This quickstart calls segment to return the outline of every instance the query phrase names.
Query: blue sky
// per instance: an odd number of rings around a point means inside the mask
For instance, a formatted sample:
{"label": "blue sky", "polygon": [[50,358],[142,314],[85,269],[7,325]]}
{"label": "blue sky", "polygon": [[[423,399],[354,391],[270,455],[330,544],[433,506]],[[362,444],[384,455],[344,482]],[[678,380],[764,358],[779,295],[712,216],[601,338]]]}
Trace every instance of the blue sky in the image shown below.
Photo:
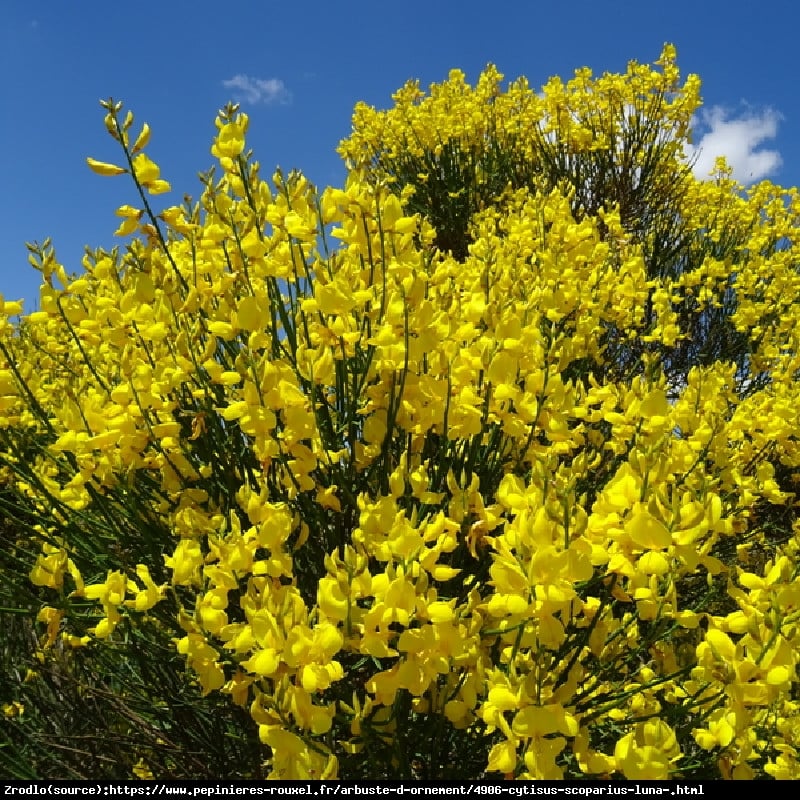
{"label": "blue sky", "polygon": [[452,67],[462,68],[472,83],[486,64],[493,61],[508,80],[524,75],[537,87],[554,73],[568,79],[576,68],[589,65],[596,73],[625,71],[627,61],[654,62],[666,41],[676,44],[682,74],[698,73],[703,81],[704,110],[696,138],[705,160],[726,153],[743,182],[766,176],[787,187],[800,184],[800,94],[797,90],[797,19],[792,1],[695,0],[664,3],[623,0],[561,4],[531,0],[442,0],[274,3],[269,0],[166,0],[160,3],[113,3],[106,0],[5,0],[0,28],[2,190],[0,194],[0,291],[8,299],[25,299],[26,311],[35,309],[40,276],[28,265],[25,242],[51,237],[67,273],[79,270],[84,246],[113,246],[116,206],[137,200],[128,177],[102,178],[87,169],[85,157],[118,162],[118,147],[105,132],[99,98],[118,98],[154,131],[148,151],[172,185],[173,193],[159,197],[165,207],[201,193],[197,173],[210,167],[215,112],[230,99],[238,99],[251,118],[249,141],[267,176],[274,166],[302,169],[317,185],[341,184],[345,172],[334,148],[349,133],[353,105],[360,100],[385,109],[392,93],[411,77],[427,85],[444,80]]}

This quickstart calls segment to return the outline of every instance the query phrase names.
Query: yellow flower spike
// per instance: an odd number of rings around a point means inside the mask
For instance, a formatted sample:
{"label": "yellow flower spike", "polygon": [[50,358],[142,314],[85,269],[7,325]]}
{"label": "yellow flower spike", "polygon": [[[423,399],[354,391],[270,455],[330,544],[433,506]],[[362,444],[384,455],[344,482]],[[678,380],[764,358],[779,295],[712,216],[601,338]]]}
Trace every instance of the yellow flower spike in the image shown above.
{"label": "yellow flower spike", "polygon": [[98,161],[90,157],[87,157],[86,161],[91,170],[97,174],[104,176],[112,176],[129,173],[127,169],[119,166],[104,162]]}

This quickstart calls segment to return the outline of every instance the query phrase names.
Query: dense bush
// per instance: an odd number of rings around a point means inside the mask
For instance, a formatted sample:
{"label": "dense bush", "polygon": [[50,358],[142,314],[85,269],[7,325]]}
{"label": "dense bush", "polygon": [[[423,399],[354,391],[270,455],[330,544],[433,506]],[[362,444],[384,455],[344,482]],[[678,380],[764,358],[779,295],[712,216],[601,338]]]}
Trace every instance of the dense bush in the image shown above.
{"label": "dense bush", "polygon": [[89,251],[78,275],[68,275],[48,242],[29,248],[43,279],[39,310],[23,316],[19,302],[0,305],[0,424],[2,475],[0,698],[6,718],[0,770],[18,776],[130,777],[476,777],[492,772],[522,778],[800,777],[797,682],[800,534],[791,486],[798,473],[798,195],[764,182],[745,192],[722,162],[708,181],[694,179],[685,156],[700,81],[680,82],[672,47],[652,66],[630,65],[626,74],[549,81],[538,94],[522,79],[505,88],[491,66],[471,88],[457,71],[426,95],[410,82],[386,113],[358,105],[352,135],[339,148],[350,169],[345,187],[318,191],[298,172],[264,179],[245,142],[249,119],[232,105],[222,111],[200,202],[154,209],[153,198],[171,189],[147,154],[149,126],[132,139],[133,115],[106,101],[106,127],[125,153],[122,166],[88,159],[96,173],[131,175],[139,198],[117,210],[125,249]]}

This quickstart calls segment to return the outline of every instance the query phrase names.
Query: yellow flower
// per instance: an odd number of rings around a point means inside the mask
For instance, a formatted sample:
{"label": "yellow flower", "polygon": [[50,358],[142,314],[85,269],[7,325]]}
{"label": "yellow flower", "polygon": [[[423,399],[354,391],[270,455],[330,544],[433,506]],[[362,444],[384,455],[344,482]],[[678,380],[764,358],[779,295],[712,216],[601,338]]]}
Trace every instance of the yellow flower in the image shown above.
{"label": "yellow flower", "polygon": [[244,148],[244,131],[241,125],[232,121],[222,126],[212,149],[212,154],[219,157],[235,158],[243,152]]}
{"label": "yellow flower", "polygon": [[10,703],[4,703],[2,707],[3,715],[7,718],[12,718],[20,716],[24,713],[24,705],[16,700]]}
{"label": "yellow flower", "polygon": [[139,182],[145,185],[158,179],[160,175],[160,168],[146,155],[140,152],[133,161],[134,174]]}
{"label": "yellow flower", "polygon": [[669,778],[672,765],[680,758],[681,752],[675,734],[667,724],[657,718],[647,722],[638,723],[634,731],[621,739],[615,747],[614,756],[617,767],[629,780],[663,780]]}
{"label": "yellow flower", "polygon": [[165,565],[173,571],[172,581],[173,585],[191,585],[199,580],[199,571],[203,561],[203,554],[198,542],[190,539],[182,539],[175,548],[172,556],[164,556]]}
{"label": "yellow flower", "polygon": [[154,776],[152,771],[143,758],[140,758],[138,762],[133,766],[132,771],[136,777],[142,780],[153,780]]}
{"label": "yellow flower", "polygon": [[242,667],[255,674],[261,676],[268,676],[272,675],[277,671],[280,664],[280,657],[277,651],[271,648],[256,651],[248,660],[242,662]]}
{"label": "yellow flower", "polygon": [[123,603],[127,589],[127,577],[120,571],[109,571],[105,582],[86,586],[84,590],[84,596],[90,599],[98,599],[105,606],[119,606]]}
{"label": "yellow flower", "polygon": [[320,623],[312,629],[302,625],[294,627],[288,634],[284,658],[289,666],[297,669],[303,688],[309,692],[321,691],[328,688],[332,682],[340,680],[344,675],[343,669],[338,661],[333,660],[333,656],[339,651],[343,643],[343,639],[337,627],[329,623]]}
{"label": "yellow flower", "polygon": [[127,602],[137,611],[142,612],[148,611],[160,601],[164,596],[167,586],[165,583],[157,587],[150,574],[149,569],[146,565],[139,564],[136,568],[136,573],[138,577],[144,584],[145,588],[137,591],[135,599]]}
{"label": "yellow flower", "polygon": [[516,743],[508,740],[495,744],[490,751],[486,769],[490,772],[501,772],[505,774],[513,773],[515,769],[517,761]]}
{"label": "yellow flower", "polygon": [[626,532],[637,546],[650,550],[667,549],[673,541],[670,533],[660,520],[656,518],[645,508],[638,503],[625,527]]}
{"label": "yellow flower", "polygon": [[218,661],[219,653],[205,641],[203,637],[198,634],[191,633],[177,641],[177,649],[180,654],[186,655],[189,663],[197,675],[201,686],[202,692],[204,696],[215,690],[222,688],[225,683],[224,672]]}
{"label": "yellow flower", "polygon": [[50,646],[55,642],[64,614],[61,610],[46,606],[39,611],[36,618],[38,622],[45,622],[47,625],[47,639],[43,646],[45,648]]}

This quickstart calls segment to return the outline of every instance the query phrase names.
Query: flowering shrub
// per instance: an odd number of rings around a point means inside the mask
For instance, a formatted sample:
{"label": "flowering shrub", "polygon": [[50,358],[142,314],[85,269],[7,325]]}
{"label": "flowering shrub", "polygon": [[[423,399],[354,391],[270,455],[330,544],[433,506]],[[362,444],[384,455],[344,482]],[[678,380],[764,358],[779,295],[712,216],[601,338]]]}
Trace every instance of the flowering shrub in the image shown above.
{"label": "flowering shrub", "polygon": [[[503,90],[492,66],[470,88],[459,71],[427,95],[408,83],[387,113],[357,106],[353,134],[339,149],[350,167],[346,186],[318,192],[299,172],[264,179],[246,144],[248,117],[232,105],[220,112],[212,151],[219,169],[205,174],[199,202],[153,208],[170,186],[146,152],[151,132],[113,101],[104,102],[106,127],[124,152],[121,165],[88,159],[95,173],[131,177],[138,197],[117,210],[126,250],[88,252],[78,275],[68,275],[49,243],[31,247],[31,262],[43,277],[39,310],[23,316],[20,302],[0,303],[0,410],[5,508],[4,577],[36,616],[35,665],[105,664],[114,701],[140,704],[124,717],[137,776],[176,774],[181,754],[169,746],[182,722],[146,675],[162,659],[196,697],[179,708],[200,730],[212,701],[250,747],[228,771],[247,778],[476,777],[486,772],[521,778],[799,777],[800,705],[797,694],[800,532],[790,487],[800,465],[797,414],[798,195],[763,182],[745,193],[721,161],[709,181],[694,180],[683,156],[700,87],[694,75],[681,86],[672,47],[656,63],[597,78],[581,69],[569,83],[553,79],[537,94],[521,79]],[[25,731],[25,693],[47,680],[34,669],[7,689],[6,716]]]}

